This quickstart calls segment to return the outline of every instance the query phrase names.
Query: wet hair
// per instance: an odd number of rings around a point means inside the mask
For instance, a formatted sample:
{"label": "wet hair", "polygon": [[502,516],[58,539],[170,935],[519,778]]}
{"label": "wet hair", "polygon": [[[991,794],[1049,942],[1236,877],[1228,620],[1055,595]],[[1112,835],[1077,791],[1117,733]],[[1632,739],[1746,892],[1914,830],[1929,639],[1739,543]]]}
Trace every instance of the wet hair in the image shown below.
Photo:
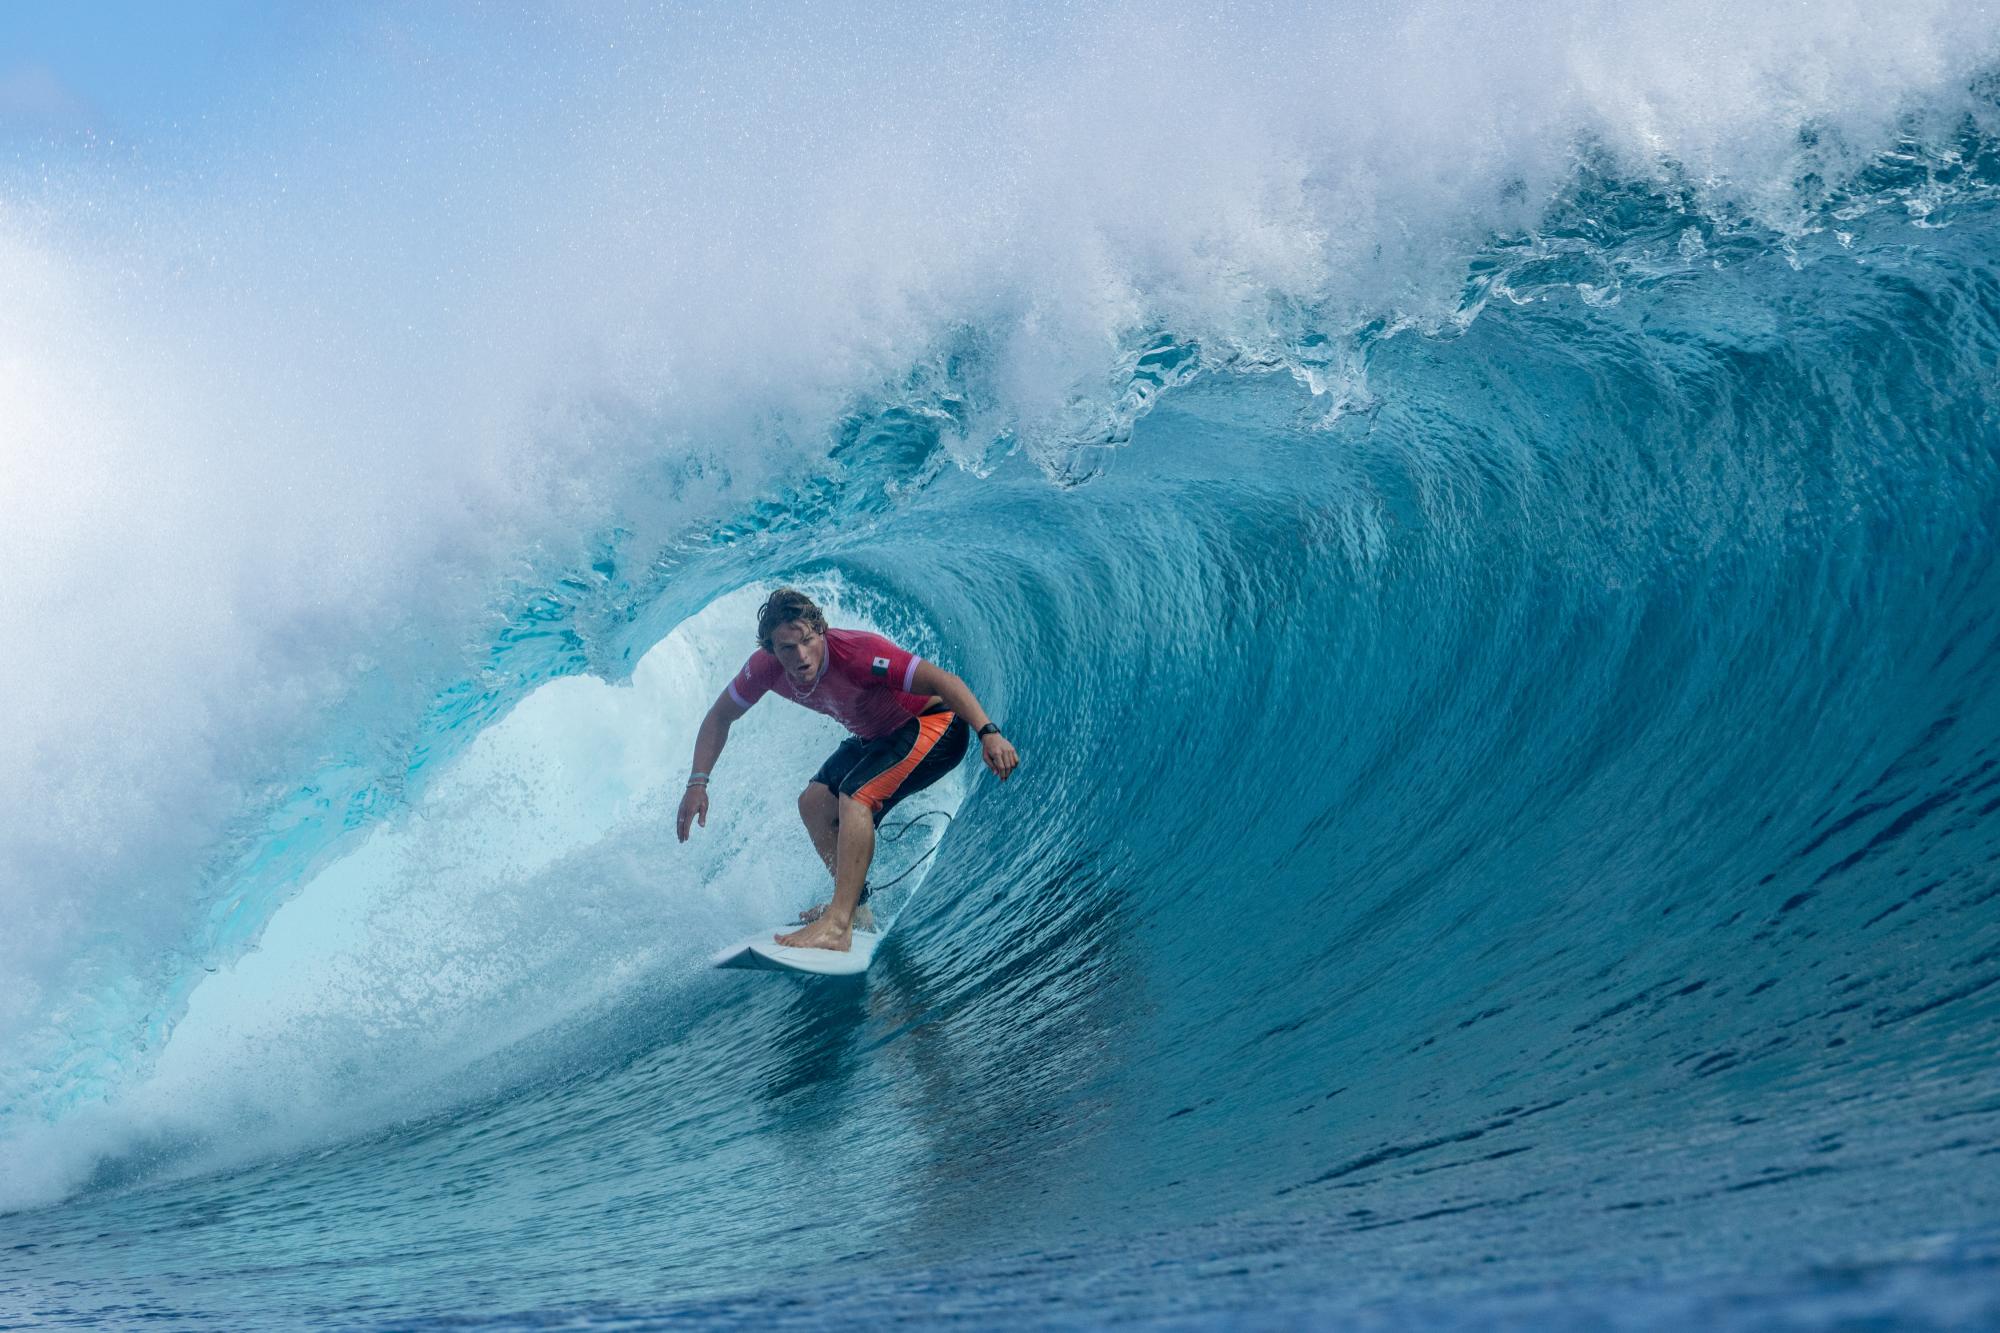
{"label": "wet hair", "polygon": [[758,611],[758,638],[760,646],[767,652],[773,651],[771,636],[776,629],[790,623],[802,623],[823,635],[828,627],[823,612],[805,593],[790,587],[780,587],[771,593]]}

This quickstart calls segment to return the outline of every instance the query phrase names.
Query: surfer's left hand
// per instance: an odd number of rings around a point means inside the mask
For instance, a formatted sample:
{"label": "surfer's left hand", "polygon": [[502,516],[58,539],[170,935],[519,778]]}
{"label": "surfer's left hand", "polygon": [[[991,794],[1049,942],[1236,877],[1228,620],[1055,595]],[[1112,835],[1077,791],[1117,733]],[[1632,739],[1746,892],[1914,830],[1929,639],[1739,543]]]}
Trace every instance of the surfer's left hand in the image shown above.
{"label": "surfer's left hand", "polygon": [[1004,736],[994,731],[982,738],[982,756],[989,769],[1004,782],[1018,765],[1019,759],[1014,747]]}

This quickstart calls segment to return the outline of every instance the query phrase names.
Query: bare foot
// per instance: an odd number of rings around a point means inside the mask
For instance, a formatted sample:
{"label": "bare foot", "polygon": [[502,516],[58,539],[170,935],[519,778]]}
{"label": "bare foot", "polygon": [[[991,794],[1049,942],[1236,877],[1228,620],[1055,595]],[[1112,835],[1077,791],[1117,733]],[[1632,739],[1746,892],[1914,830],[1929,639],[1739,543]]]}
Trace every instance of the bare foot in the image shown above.
{"label": "bare foot", "polygon": [[821,948],[836,951],[847,951],[851,944],[851,928],[839,926],[829,920],[817,920],[797,931],[773,937],[777,943],[785,946],[803,948]]}
{"label": "bare foot", "polygon": [[[864,903],[857,908],[853,920],[853,928],[865,931],[874,931],[875,925],[870,906]],[[801,911],[799,921],[804,924],[810,924],[818,920],[827,910],[830,904],[821,904]]]}

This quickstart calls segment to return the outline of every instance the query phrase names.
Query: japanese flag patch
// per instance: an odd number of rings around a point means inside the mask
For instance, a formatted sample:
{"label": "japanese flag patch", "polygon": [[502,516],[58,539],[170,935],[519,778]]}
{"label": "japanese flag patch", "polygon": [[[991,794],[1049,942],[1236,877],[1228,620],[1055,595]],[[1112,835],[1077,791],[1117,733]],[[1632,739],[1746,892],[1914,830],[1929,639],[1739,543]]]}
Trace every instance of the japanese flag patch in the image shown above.
{"label": "japanese flag patch", "polygon": [[887,677],[890,667],[890,661],[887,657],[878,656],[873,659],[871,666],[872,674],[879,677]]}

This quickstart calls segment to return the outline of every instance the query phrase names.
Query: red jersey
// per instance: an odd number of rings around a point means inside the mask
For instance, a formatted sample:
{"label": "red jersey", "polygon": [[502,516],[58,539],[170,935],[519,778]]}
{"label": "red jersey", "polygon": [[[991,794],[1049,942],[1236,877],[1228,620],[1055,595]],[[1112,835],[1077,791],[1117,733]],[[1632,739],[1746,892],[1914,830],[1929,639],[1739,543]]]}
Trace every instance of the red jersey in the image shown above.
{"label": "red jersey", "polygon": [[769,690],[831,717],[862,739],[874,739],[889,734],[923,712],[930,697],[911,693],[916,668],[923,659],[870,632],[829,628],[825,631],[826,657],[819,677],[810,686],[798,687],[775,656],[761,648],[753,653],[726,691],[739,708],[749,709]]}

